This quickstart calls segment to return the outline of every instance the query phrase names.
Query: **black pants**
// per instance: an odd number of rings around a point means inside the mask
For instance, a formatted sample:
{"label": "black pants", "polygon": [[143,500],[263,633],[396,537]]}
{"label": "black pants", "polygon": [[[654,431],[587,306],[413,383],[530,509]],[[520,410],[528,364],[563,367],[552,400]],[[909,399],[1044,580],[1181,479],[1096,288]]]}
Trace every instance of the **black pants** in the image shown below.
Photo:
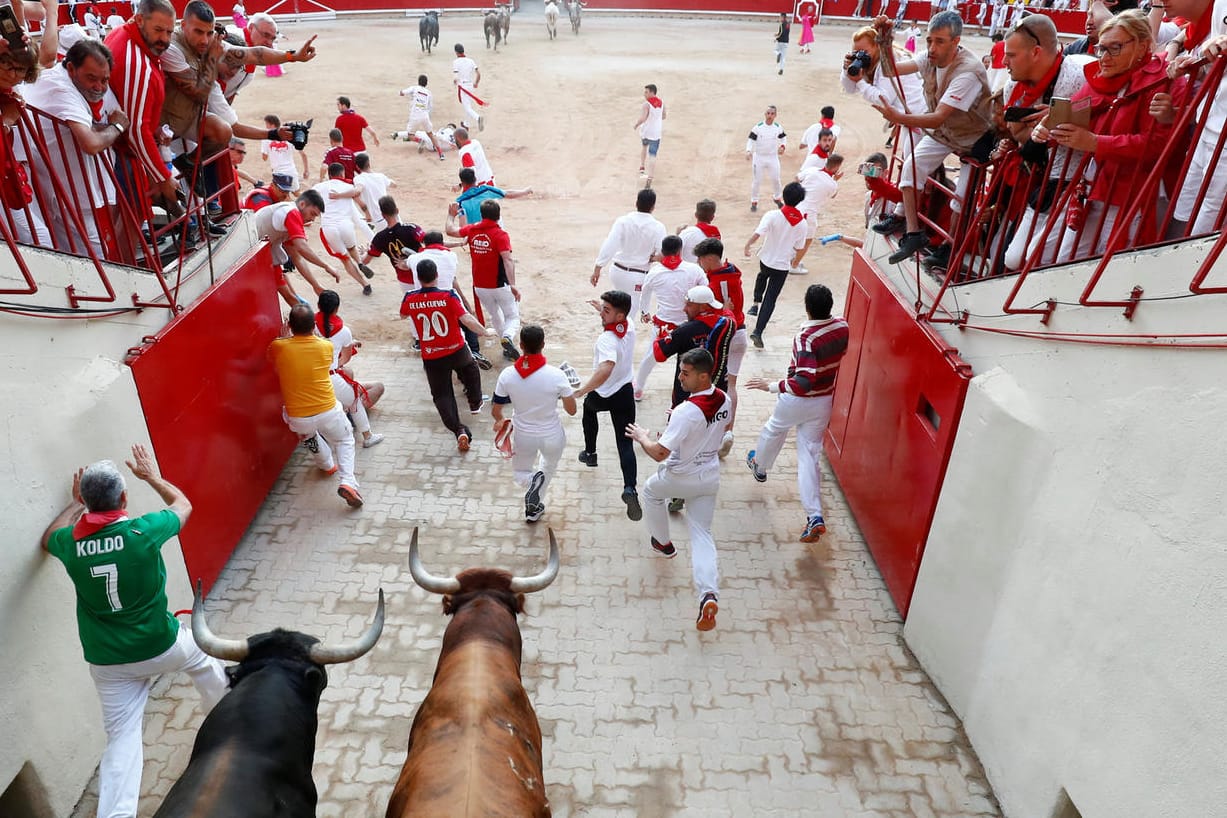
{"label": "black pants", "polygon": [[625,487],[634,489],[637,484],[637,465],[633,441],[625,435],[626,426],[635,421],[635,404],[632,383],[627,383],[610,397],[603,397],[594,392],[589,393],[585,398],[583,406],[582,423],[586,453],[595,453],[599,426],[597,414],[601,412],[610,412]]}
{"label": "black pants", "polygon": [[471,409],[479,407],[482,399],[482,389],[480,371],[467,346],[463,346],[455,352],[442,358],[424,360],[423,364],[434,404],[445,427],[458,436],[465,427],[460,422],[457,405],[451,379],[454,372],[459,376]]}
{"label": "black pants", "polygon": [[760,262],[760,271],[756,278],[753,297],[754,302],[760,304],[754,329],[751,334],[761,336],[769,321],[774,311],[777,299],[788,277],[788,270],[779,270],[766,266]]}

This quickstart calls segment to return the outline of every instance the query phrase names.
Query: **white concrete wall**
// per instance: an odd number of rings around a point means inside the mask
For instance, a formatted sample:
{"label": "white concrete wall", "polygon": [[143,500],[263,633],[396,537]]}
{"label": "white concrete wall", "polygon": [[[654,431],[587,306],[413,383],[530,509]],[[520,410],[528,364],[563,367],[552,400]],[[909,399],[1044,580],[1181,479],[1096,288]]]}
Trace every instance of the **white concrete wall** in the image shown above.
{"label": "white concrete wall", "polygon": [[[0,384],[5,410],[0,420],[7,457],[0,460],[0,517],[9,522],[0,544],[0,691],[0,791],[4,790],[25,763],[30,762],[47,792],[54,815],[68,815],[98,763],[104,741],[98,702],[77,638],[74,591],[60,563],[40,550],[39,537],[52,518],[69,503],[73,470],[102,458],[114,459],[129,478],[130,507],[139,514],[162,506],[159,497],[122,465],[133,443],[150,444],[131,371],[123,362],[126,351],[165,325],[171,317],[167,309],[149,309],[117,318],[67,321],[0,314]],[[71,258],[30,250],[27,256],[43,288],[34,296],[4,298],[30,304],[67,306],[63,285],[76,280],[87,293],[102,292],[96,272]],[[172,608],[191,608],[191,590],[176,539],[163,549],[169,575],[168,594]],[[153,300],[160,291],[151,275],[121,268],[112,271],[121,305],[130,305],[133,291]],[[241,227],[214,258],[221,270],[252,244],[252,236]],[[191,301],[209,284],[207,274],[194,277],[185,287],[182,300]],[[17,274],[10,254],[0,252],[0,279],[7,287]]]}
{"label": "white concrete wall", "polygon": [[[1223,437],[1227,422],[1227,351],[1135,348],[1029,340],[941,328],[975,372],[904,631],[909,644],[962,719],[1008,817],[1048,818],[1063,788],[1085,818],[1226,816],[1227,654],[1221,644],[1227,628],[1227,472]],[[1108,333],[1225,332],[1227,297],[1218,295],[1145,303],[1131,323],[1115,308],[1060,307],[1048,329]],[[1102,288],[1103,297],[1121,297],[1137,282],[1149,297],[1186,293],[1205,243],[1122,259]],[[1029,305],[1050,297],[1075,303],[1090,272],[1083,266],[1034,275],[1017,304]],[[957,304],[978,315],[998,314],[1011,280],[960,287]],[[1044,331],[1037,317],[974,318],[976,324]],[[916,285],[901,278],[897,283],[907,293]]]}

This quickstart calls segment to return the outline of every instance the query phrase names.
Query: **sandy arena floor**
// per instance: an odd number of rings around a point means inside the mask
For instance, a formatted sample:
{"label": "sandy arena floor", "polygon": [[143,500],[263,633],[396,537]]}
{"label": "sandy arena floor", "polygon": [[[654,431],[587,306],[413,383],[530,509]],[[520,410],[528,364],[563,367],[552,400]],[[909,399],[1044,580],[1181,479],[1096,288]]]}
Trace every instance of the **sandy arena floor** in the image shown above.
{"label": "sandy arena floor", "polygon": [[[366,507],[350,513],[300,452],[295,455],[212,592],[207,608],[214,631],[236,638],[283,624],[332,640],[353,637],[366,626],[378,587],[388,593],[388,620],[381,642],[367,658],[331,669],[321,704],[315,772],[322,816],[381,816],[401,764],[412,716],[429,686],[445,621],[436,598],[413,586],[405,564],[410,530],[420,524],[425,562],[438,574],[491,563],[525,574],[539,570],[548,524],[564,548],[562,570],[554,586],[530,598],[524,618],[524,682],[543,725],[546,787],[556,816],[756,816],[998,816],[991,789],[959,723],[903,643],[901,623],[829,470],[823,488],[829,534],[811,547],[795,541],[804,521],[796,494],[794,448],[788,444],[768,483],[756,484],[741,462],[773,405],[770,395],[743,392],[735,451],[725,464],[715,531],[721,558],[722,592],[718,630],[698,635],[684,524],[674,522],[681,558],[670,562],[652,556],[644,529],[625,519],[610,430],[602,429],[599,469],[578,465],[579,420],[566,421],[570,443],[540,526],[524,525],[522,495],[490,443],[489,416],[476,419],[477,445],[463,457],[438,421],[397,311],[399,292],[386,263],[376,263],[375,295],[365,299],[350,279],[341,283],[342,313],[366,345],[355,364],[363,380],[383,380],[389,392],[372,417],[387,441],[357,455]],[[514,18],[509,46],[486,52],[476,16],[443,16],[440,51],[419,55],[415,20],[376,18],[284,26],[293,47],[317,32],[320,57],[276,80],[260,76],[238,101],[245,122],[274,110],[284,119],[316,117],[310,155],[317,170],[336,95],[346,94],[382,135],[373,165],[395,178],[403,218],[440,228],[458,165],[384,137],[404,125],[406,109],[397,92],[426,72],[438,97],[436,123],[461,116],[450,86],[450,44],[463,40],[482,67],[482,89],[494,103],[481,139],[502,185],[534,187],[535,198],[507,203],[504,219],[514,241],[525,318],[547,327],[549,356],[588,372],[598,320],[583,301],[599,293],[588,282],[595,254],[613,219],[634,207],[639,147],[633,128],[644,83],[656,82],[669,110],[656,178],[659,216],[671,230],[689,221],[696,199],[712,196],[731,257],[753,274],[758,267],[739,255],[758,218],[748,212],[749,167],[743,152],[746,134],[771,102],[793,140],[783,166],[794,173],[802,161],[795,142],[825,104],[836,105],[849,169],[883,142],[879,117],[861,101],[839,95],[836,70],[852,29],[824,26],[810,56],[791,54],[783,77],[775,75],[771,22],[588,17],[578,38],[564,28],[555,43],[547,39],[538,4],[530,3]],[[199,720],[197,694],[179,678],[160,682],[149,708],[141,816],[151,815],[185,765]],[[807,283],[826,282],[842,306],[851,251],[838,244],[810,251],[808,276],[791,277],[761,351],[749,350],[741,376],[777,375],[784,370]],[[850,171],[820,232],[860,233],[863,183]],[[660,429],[672,366],[654,372],[639,422]],[[76,815],[92,816],[94,797],[87,792]],[[246,169],[268,178],[254,149]],[[497,370],[482,378],[490,392]],[[641,483],[650,464],[640,457]]]}

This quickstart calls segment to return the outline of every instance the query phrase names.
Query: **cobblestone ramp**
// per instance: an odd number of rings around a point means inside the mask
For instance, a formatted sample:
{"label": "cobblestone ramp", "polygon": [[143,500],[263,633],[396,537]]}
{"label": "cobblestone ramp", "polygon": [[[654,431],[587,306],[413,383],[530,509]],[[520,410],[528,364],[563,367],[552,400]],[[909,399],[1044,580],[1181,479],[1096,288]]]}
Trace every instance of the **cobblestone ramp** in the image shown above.
{"label": "cobblestone ramp", "polygon": [[[652,554],[643,525],[626,521],[611,432],[602,428],[599,469],[575,462],[581,435],[578,418],[566,420],[570,443],[541,524],[524,524],[522,494],[490,444],[488,411],[475,420],[475,450],[462,457],[436,419],[418,359],[386,346],[361,355],[361,376],[386,382],[389,394],[371,416],[386,443],[357,453],[366,507],[351,513],[301,452],[291,462],[222,575],[207,605],[213,630],[234,638],[285,625],[328,639],[355,638],[368,624],[380,586],[388,597],[387,627],[374,652],[352,664],[332,667],[321,704],[315,770],[320,816],[381,816],[402,763],[411,720],[430,683],[444,626],[439,599],[416,588],[407,571],[407,549],[412,527],[420,524],[424,563],[437,574],[489,563],[523,574],[540,570],[547,552],[546,525],[554,527],[562,548],[562,570],[553,586],[530,597],[521,624],[524,636],[524,682],[542,723],[547,787],[556,817],[733,816],[996,816],[1000,810],[959,722],[902,642],[902,625],[830,472],[823,483],[829,532],[814,546],[796,542],[803,520],[795,485],[795,449],[788,444],[767,484],[756,484],[741,461],[773,403],[765,393],[742,393],[736,448],[724,465],[716,529],[723,589],[717,630],[698,634],[684,522],[675,516],[679,558],[668,562]],[[198,698],[189,683],[177,678],[159,682],[148,709],[141,817],[151,815],[187,762],[199,719]],[[667,369],[659,367],[640,408],[640,422],[659,429],[667,401]],[[750,372],[782,371],[788,349],[782,335],[767,352],[750,351]],[[94,815],[93,784],[75,815]],[[571,361],[587,361],[586,345],[567,349]],[[640,457],[640,483],[652,464]],[[495,372],[483,375],[489,392]]]}

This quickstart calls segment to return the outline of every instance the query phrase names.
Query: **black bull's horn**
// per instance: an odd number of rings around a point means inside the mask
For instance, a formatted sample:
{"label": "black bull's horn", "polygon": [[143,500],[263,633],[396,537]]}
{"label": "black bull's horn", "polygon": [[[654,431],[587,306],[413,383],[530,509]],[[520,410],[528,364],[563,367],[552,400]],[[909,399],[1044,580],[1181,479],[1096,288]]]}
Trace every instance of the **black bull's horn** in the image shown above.
{"label": "black bull's horn", "polygon": [[[192,630],[194,639],[203,652],[216,658],[228,661],[241,662],[247,657],[249,649],[247,639],[235,640],[218,637],[212,632],[207,624],[203,609],[202,583],[198,580],[192,613]],[[358,641],[334,646],[318,643],[311,646],[309,654],[311,661],[322,665],[348,662],[358,658],[374,647],[381,634],[384,623],[385,606],[383,592],[380,588],[378,605],[373,623]]]}
{"label": "black bull's horn", "polygon": [[[409,556],[409,565],[412,577],[419,586],[428,591],[440,594],[454,594],[459,592],[461,587],[459,580],[453,577],[437,577],[426,571],[421,563],[418,546],[418,530],[415,526],[412,537]],[[515,593],[530,593],[542,590],[551,584],[558,574],[560,563],[560,554],[552,528],[548,530],[550,545],[549,559],[546,568],[539,574],[527,578],[513,577],[509,589]]]}

